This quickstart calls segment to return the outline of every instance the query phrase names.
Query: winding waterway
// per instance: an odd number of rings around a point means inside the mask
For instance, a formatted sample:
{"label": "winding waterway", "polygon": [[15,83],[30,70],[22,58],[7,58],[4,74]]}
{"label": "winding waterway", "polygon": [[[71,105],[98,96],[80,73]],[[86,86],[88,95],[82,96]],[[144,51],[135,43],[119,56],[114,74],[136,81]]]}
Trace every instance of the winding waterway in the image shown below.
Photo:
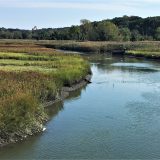
{"label": "winding waterway", "polygon": [[46,131],[17,144],[13,144],[0,149],[0,159],[20,160],[27,159],[143,159],[160,158],[160,63],[157,61],[123,57],[101,56],[92,55],[89,59],[91,64],[91,68],[93,73],[92,83],[82,89],[75,92],[67,99],[63,103],[59,103],[54,106],[49,107],[50,120],[46,125]]}

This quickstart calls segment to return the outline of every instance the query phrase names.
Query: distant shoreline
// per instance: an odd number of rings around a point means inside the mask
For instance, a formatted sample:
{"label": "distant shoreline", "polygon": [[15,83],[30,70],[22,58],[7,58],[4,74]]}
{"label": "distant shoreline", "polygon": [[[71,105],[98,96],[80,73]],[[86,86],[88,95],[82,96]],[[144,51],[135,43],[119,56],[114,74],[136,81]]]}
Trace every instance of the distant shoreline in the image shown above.
{"label": "distant shoreline", "polygon": [[40,46],[41,45],[44,45],[49,48],[60,49],[66,51],[74,51],[87,53],[89,54],[90,53],[107,54],[107,53],[115,55],[129,55],[137,57],[151,58],[154,59],[160,59],[160,41],[148,41],[130,42],[116,42],[104,41],[106,42],[92,41],[81,42],[75,41],[48,41],[48,43],[45,43],[45,41],[39,41]]}

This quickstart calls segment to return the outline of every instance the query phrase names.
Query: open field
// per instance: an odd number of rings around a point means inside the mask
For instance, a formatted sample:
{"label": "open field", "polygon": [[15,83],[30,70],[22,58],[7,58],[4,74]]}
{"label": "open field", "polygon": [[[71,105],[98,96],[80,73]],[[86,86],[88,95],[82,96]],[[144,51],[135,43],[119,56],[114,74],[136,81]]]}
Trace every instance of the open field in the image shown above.
{"label": "open field", "polygon": [[35,132],[42,130],[42,125],[47,116],[42,105],[44,103],[48,101],[52,101],[59,97],[61,93],[61,88],[64,86],[70,86],[82,80],[90,71],[89,64],[82,58],[78,55],[68,54],[64,54],[51,49],[46,48],[32,43],[20,42],[22,43],[14,42],[6,42],[2,41],[0,44],[0,143],[6,143],[2,141],[10,142],[15,139],[15,138],[33,134]]}

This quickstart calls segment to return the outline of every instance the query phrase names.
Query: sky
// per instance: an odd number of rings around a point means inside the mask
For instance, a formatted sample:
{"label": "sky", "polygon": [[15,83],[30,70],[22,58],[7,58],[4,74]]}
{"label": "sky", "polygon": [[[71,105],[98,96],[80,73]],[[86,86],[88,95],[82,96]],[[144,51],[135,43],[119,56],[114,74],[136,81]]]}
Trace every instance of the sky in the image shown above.
{"label": "sky", "polygon": [[65,27],[73,25],[79,25],[81,19],[87,19],[91,21],[98,21],[111,18],[118,17],[125,15],[131,16],[132,15],[144,17],[156,16],[160,16],[160,0],[0,0],[0,27],[10,28],[31,29],[35,26],[40,29],[41,28],[52,28]]}

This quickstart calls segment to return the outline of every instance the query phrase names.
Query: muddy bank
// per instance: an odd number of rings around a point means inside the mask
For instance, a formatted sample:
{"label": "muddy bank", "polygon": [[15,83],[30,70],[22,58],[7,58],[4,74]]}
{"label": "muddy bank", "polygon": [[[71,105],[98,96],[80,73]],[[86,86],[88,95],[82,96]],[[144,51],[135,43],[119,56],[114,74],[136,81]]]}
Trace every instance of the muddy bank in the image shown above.
{"label": "muddy bank", "polygon": [[[46,116],[41,124],[37,124],[37,127],[28,129],[28,128],[22,131],[22,130],[17,131],[19,132],[11,133],[7,133],[0,131],[0,147],[3,147],[7,145],[12,143],[16,143],[23,140],[27,139],[27,137],[34,135],[41,132],[45,130],[44,124],[46,123],[48,119],[47,116]],[[69,87],[62,87],[62,88],[59,95],[55,97],[56,98],[52,101],[47,102],[43,104],[41,104],[45,107],[47,107],[54,104],[55,103],[59,101],[62,101],[69,96],[71,92],[75,91],[81,88],[89,83],[92,83],[90,82],[92,75],[91,77],[91,73],[90,75],[88,75],[84,78],[81,80],[80,80]]]}
{"label": "muddy bank", "polygon": [[76,83],[73,84],[69,87],[62,87],[62,90],[60,91],[60,95],[58,95],[55,99],[55,100],[44,103],[44,104],[42,105],[46,107],[51,105],[59,101],[62,101],[70,95],[70,91],[71,92],[75,91],[81,88],[89,83],[91,83],[91,79],[92,75],[90,74],[88,74],[85,78]]}

